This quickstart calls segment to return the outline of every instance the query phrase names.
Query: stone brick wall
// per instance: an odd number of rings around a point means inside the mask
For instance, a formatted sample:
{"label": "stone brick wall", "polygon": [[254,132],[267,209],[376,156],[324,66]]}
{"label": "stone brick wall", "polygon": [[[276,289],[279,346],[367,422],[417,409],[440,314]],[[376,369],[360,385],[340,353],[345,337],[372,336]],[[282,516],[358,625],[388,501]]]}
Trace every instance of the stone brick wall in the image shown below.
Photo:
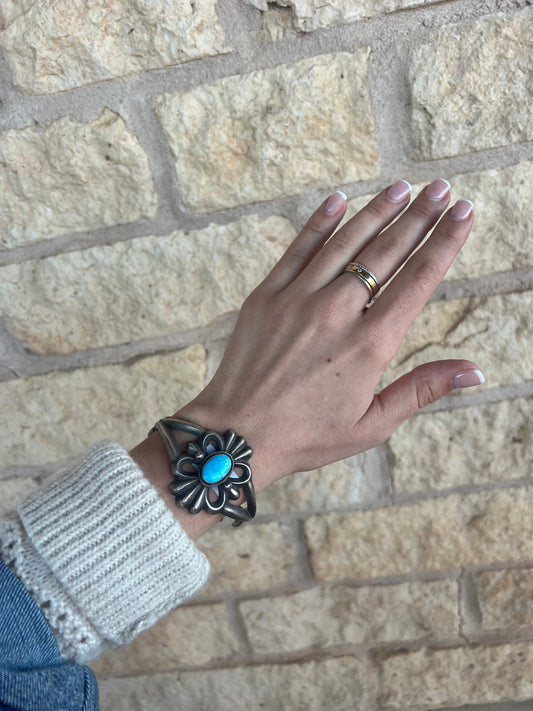
{"label": "stone brick wall", "polygon": [[197,0],[93,0],[0,0],[0,420],[1,424],[0,510],[45,483],[91,442],[111,435],[128,447],[140,440],[156,418],[188,402],[214,374],[244,297],[265,276],[312,211],[333,189],[342,188],[350,198],[348,217],[381,188],[399,178],[411,180],[416,190],[436,176],[450,180],[453,196],[472,199],[477,213],[473,234],[446,279],[416,323],[383,381],[387,382],[420,363],[442,357],[474,358],[486,374],[486,386],[450,396],[409,420],[378,450],[279,482],[259,495],[257,521],[236,532],[222,525],[201,539],[201,547],[213,558],[214,574],[206,593],[139,636],[133,644],[104,655],[92,665],[99,676],[103,711],[127,709],[422,710],[465,707],[506,711],[533,708],[533,506],[532,469],[533,145],[532,14],[529,0]]}

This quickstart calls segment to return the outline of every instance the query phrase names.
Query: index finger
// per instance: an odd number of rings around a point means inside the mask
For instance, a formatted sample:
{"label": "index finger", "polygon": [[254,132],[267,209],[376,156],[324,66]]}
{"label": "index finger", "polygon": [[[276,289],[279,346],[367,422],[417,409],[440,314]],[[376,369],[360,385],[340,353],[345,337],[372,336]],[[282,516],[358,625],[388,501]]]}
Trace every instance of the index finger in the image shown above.
{"label": "index finger", "polygon": [[419,250],[413,254],[379,297],[366,313],[367,319],[379,321],[383,332],[390,334],[397,349],[415,318],[419,314],[442,279],[465,242],[471,230],[473,222],[473,214],[472,203],[466,200],[458,200],[452,208],[446,212],[431,235]]}

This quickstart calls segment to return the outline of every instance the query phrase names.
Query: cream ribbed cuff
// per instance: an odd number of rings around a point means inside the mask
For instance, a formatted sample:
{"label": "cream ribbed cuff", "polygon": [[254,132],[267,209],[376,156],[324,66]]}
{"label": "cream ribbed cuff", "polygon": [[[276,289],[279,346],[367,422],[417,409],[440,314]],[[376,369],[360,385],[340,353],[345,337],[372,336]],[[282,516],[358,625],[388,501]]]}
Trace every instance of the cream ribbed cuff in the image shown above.
{"label": "cream ribbed cuff", "polygon": [[[37,601],[55,633],[65,660],[85,662],[97,656],[106,648],[130,642],[138,633],[150,627],[161,617],[200,590],[206,582],[209,574],[209,562],[184,532],[160,496],[125,450],[115,442],[105,441],[92,446],[79,462],[47,487],[35,492],[17,507],[24,531],[16,547],[20,549],[11,566]],[[43,599],[42,590],[48,590],[61,600]]]}

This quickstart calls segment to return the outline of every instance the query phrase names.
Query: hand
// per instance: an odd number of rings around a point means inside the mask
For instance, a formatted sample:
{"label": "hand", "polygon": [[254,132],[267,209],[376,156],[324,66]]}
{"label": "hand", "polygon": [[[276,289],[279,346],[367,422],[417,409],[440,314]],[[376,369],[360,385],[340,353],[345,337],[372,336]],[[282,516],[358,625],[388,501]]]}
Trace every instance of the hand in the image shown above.
{"label": "hand", "polygon": [[[403,180],[380,193],[333,235],[346,210],[346,202],[339,193],[320,206],[271,272],[245,301],[222,362],[209,386],[177,414],[218,431],[232,428],[245,437],[256,454],[268,468],[271,482],[290,473],[312,469],[354,455],[381,443],[414,412],[458,387],[476,383],[477,366],[469,360],[444,360],[420,366],[376,394],[376,387],[413,321],[444,276],[471,230],[473,219],[470,203],[462,200],[445,213],[450,200],[448,183],[439,179],[424,189],[395,223],[391,224],[409,203],[409,186]],[[382,286],[402,267],[368,309],[368,289],[357,276],[342,271],[354,259],[372,271]],[[413,253],[438,221],[437,227],[418,252]]]}

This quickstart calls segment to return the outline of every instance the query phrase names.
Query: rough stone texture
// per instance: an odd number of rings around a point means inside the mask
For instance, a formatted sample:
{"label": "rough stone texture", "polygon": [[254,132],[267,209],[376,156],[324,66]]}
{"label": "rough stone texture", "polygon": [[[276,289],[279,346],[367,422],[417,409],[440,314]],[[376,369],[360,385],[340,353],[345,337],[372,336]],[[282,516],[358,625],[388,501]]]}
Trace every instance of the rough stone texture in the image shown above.
{"label": "rough stone texture", "polygon": [[303,32],[309,32],[332,25],[352,22],[380,14],[411,7],[437,2],[439,0],[364,0],[356,2],[352,0],[331,0],[324,2],[324,0],[277,0],[274,7],[265,0],[244,0],[249,4],[268,14],[277,10],[279,5],[292,9],[292,23],[294,27]]}
{"label": "rough stone texture", "polygon": [[372,451],[331,464],[313,471],[296,473],[281,480],[261,491],[257,497],[258,510],[262,514],[273,514],[294,511],[317,511],[344,507],[348,505],[366,505],[382,500],[390,491],[390,480],[385,468],[376,453]]}
{"label": "rough stone texture", "polygon": [[264,711],[293,711],[302,709],[313,711],[336,710],[367,711],[374,706],[377,681],[375,671],[355,658],[346,656],[324,661],[282,665],[262,665],[195,672],[179,672],[174,674],[142,676],[100,682],[100,701],[103,709],[112,709],[116,711],[129,711],[133,709],[153,709],[159,711],[174,711],[178,709],[215,709],[219,711],[231,711],[249,709],[260,709]]}
{"label": "rough stone texture", "polygon": [[533,160],[502,168],[450,176],[452,202],[462,197],[474,202],[475,220],[472,232],[446,276],[446,280],[480,277],[490,274],[533,266],[533,227],[530,210],[530,206],[533,202]]}
{"label": "rough stone texture", "polygon": [[237,531],[231,527],[212,529],[198,540],[198,546],[211,561],[212,573],[204,594],[209,596],[227,591],[247,591],[264,589],[281,585],[294,577],[294,568],[296,564],[296,555],[290,544],[284,541],[282,529],[278,523],[245,525]]}
{"label": "rough stone texture", "polygon": [[475,578],[479,608],[481,615],[481,625],[484,630],[498,629],[524,625],[533,626],[533,570],[512,569],[510,570],[484,571],[476,574]]}
{"label": "rough stone texture", "polygon": [[0,6],[5,18],[12,21],[0,36],[0,46],[11,70],[15,87],[27,93],[40,94],[61,91],[93,82],[181,63],[207,56],[230,51],[226,45],[216,9],[216,0],[205,0],[195,3],[179,0],[168,3],[163,0],[93,0],[88,4],[79,0],[47,0],[27,4],[27,12],[17,15],[11,0],[1,0]]}
{"label": "rough stone texture", "polygon": [[288,219],[271,217],[261,222],[253,215],[223,226],[211,224],[207,228],[186,233],[179,231],[159,237],[152,236],[7,266],[0,270],[0,312],[9,331],[33,350],[40,353],[67,352],[164,335],[205,326],[221,315],[239,309],[247,295],[266,276],[296,235]]}
{"label": "rough stone texture", "polygon": [[414,652],[402,652],[381,662],[383,671],[380,701],[387,708],[401,710],[439,708],[443,705],[463,705],[466,699],[471,704],[494,701],[533,699],[533,644],[507,644],[500,646],[418,651]]}
{"label": "rough stone texture", "polygon": [[310,549],[310,559],[316,578],[327,581],[346,578],[361,579],[425,571],[455,569],[466,566],[483,565],[496,562],[530,560],[533,556],[532,542],[533,532],[533,489],[513,489],[472,494],[456,494],[443,498],[421,501],[401,506],[341,514],[333,513],[312,517],[305,521],[305,533]]}
{"label": "rough stone texture", "polygon": [[171,145],[185,208],[195,212],[202,212],[298,194],[308,186],[327,188],[373,177],[379,173],[374,138],[374,124],[367,84],[367,61],[369,50],[365,46],[353,54],[343,53],[316,56],[292,64],[227,78],[183,92],[160,95],[156,101],[156,111]]}
{"label": "rough stone texture", "polygon": [[533,378],[533,351],[531,347],[531,334],[533,330],[533,291],[514,294],[451,300],[446,302],[433,302],[427,305],[416,319],[383,378],[383,385],[389,383],[400,375],[423,363],[443,359],[465,358],[474,361],[485,375],[486,387],[523,382]]}
{"label": "rough stone texture", "polygon": [[412,123],[418,159],[436,159],[533,139],[533,117],[530,107],[533,100],[533,78],[530,58],[533,51],[533,15],[527,10],[516,17],[477,21],[463,27],[451,26],[432,32],[428,41],[414,48],[411,53],[408,79],[411,85]]}
{"label": "rough stone texture", "polygon": [[0,249],[20,246],[59,236],[66,233],[93,229],[135,221],[142,217],[150,217],[155,214],[157,203],[147,158],[136,137],[129,131],[120,116],[105,108],[97,119],[89,123],[76,122],[67,117],[56,120],[44,129],[29,128],[6,131],[0,134]]}
{"label": "rough stone texture", "polygon": [[[474,202],[475,220],[471,234],[446,275],[445,280],[473,278],[533,266],[533,227],[530,214],[530,206],[533,202],[533,161],[526,161],[506,167],[456,175],[443,175],[451,184],[451,204],[462,197]],[[367,204],[374,195],[369,194],[350,199],[344,223]],[[427,183],[414,183],[412,193],[414,199]]]}
{"label": "rough stone texture", "polygon": [[161,416],[172,413],[195,397],[204,386],[205,362],[205,348],[200,345],[194,345],[182,351],[140,359],[129,365],[112,365],[26,378],[0,383],[0,427],[3,434],[0,452],[1,467],[16,465],[37,465],[80,454],[90,444],[101,439],[115,439],[127,448],[131,448],[146,437],[148,431]]}
{"label": "rough stone texture", "polygon": [[237,642],[228,623],[224,603],[198,606],[188,606],[175,609],[151,628],[140,634],[131,644],[109,651],[89,665],[98,676],[107,676],[133,674],[145,671],[163,672],[179,665],[199,665],[230,657],[237,651]]}
{"label": "rough stone texture", "polygon": [[17,17],[25,12],[34,4],[35,0],[0,0],[0,31],[2,30]]}
{"label": "rough stone texture", "polygon": [[388,641],[404,641],[427,637],[453,638],[458,636],[457,595],[457,583],[451,579],[425,583],[416,582],[397,585],[356,588],[344,586],[331,586],[317,587],[291,595],[242,602],[240,606],[247,630],[248,639],[257,654],[287,652],[314,646],[324,647],[343,643],[373,645]]}
{"label": "rough stone texture", "polygon": [[35,490],[38,486],[35,480],[29,477],[22,477],[3,480],[0,479],[0,517],[9,513],[15,511],[17,502],[27,497],[31,492]]}
{"label": "rough stone texture", "polygon": [[[291,7],[283,7],[278,4],[277,5],[265,3],[268,9],[262,13],[262,29],[258,34],[258,38],[272,42],[276,42],[289,36],[294,37],[298,35],[298,31],[295,27],[295,20]],[[254,0],[246,0],[249,4],[253,4],[259,9],[263,9],[261,0],[254,2]]]}
{"label": "rough stone texture", "polygon": [[533,419],[533,399],[514,399],[496,403],[420,415],[409,419],[389,439],[392,474],[396,491],[409,492],[424,490],[435,490],[495,481],[518,479],[529,477],[533,474],[533,441],[531,435],[531,423]]}

